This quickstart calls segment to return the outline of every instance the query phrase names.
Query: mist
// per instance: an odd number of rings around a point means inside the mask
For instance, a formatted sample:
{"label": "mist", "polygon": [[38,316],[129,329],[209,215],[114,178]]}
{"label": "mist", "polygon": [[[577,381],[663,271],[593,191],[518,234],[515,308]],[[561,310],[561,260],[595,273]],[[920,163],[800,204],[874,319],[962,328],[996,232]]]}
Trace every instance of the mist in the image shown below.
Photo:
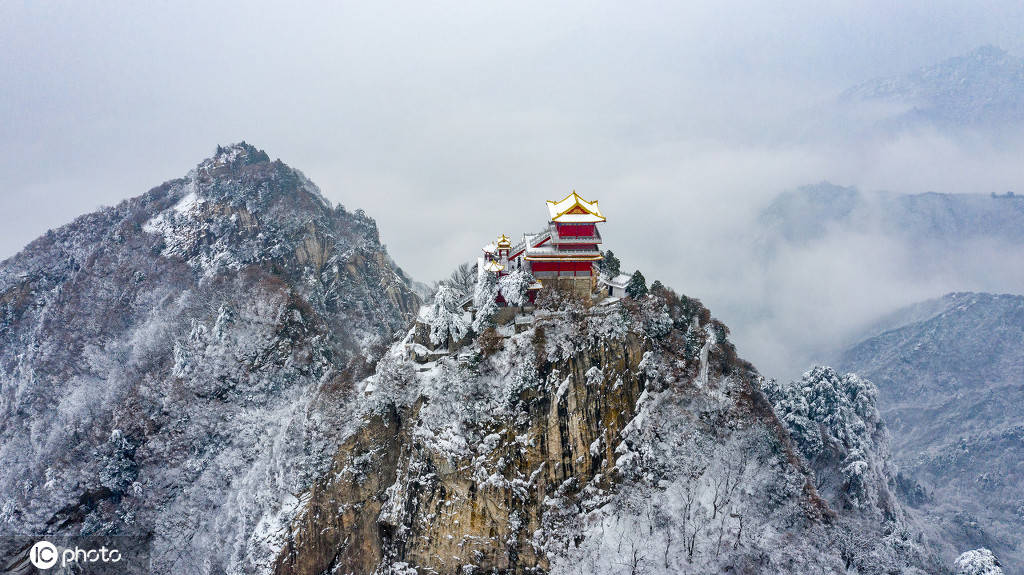
{"label": "mist", "polygon": [[1020,254],[1013,245],[978,245],[975,257],[923,273],[912,265],[916,251],[879,230],[836,229],[814,246],[789,246],[766,261],[758,250],[758,213],[781,191],[825,180],[866,190],[989,194],[1022,188],[1021,141],[926,128],[870,135],[841,122],[820,130],[813,125],[845,89],[874,78],[897,76],[990,43],[1024,56],[1024,5],[1010,1],[985,3],[929,2],[828,5],[805,1],[755,9],[744,3],[516,4],[222,4],[6,3],[0,10],[0,258],[12,255],[35,237],[78,216],[184,174],[218,145],[245,140],[307,173],[329,199],[374,216],[392,257],[416,280],[436,282],[500,232],[516,238],[545,224],[544,200],[559,199],[573,190],[599,202],[609,221],[601,232],[628,271],[637,270],[703,302],[731,327],[740,352],[769,376],[791,377],[876,318],[902,305],[956,290],[1024,292]]}

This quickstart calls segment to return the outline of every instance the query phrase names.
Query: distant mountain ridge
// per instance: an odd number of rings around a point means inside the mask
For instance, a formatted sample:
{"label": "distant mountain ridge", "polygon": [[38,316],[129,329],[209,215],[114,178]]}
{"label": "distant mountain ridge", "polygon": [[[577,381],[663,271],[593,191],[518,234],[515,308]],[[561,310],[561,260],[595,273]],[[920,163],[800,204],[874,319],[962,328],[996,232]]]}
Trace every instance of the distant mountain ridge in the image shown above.
{"label": "distant mountain ridge", "polygon": [[944,127],[997,127],[1008,122],[1015,125],[1024,122],[1024,60],[994,46],[982,46],[970,52],[912,72],[903,76],[875,79],[850,88],[840,95],[839,103],[846,106],[867,103],[892,105],[898,112],[882,120],[882,125],[897,128],[928,124]]}
{"label": "distant mountain ridge", "polygon": [[1024,59],[994,46],[981,46],[965,54],[955,56],[902,75],[872,79],[851,87],[812,114],[813,122],[858,137],[891,136],[897,133],[922,129],[933,129],[963,136],[970,132],[984,133],[986,137],[1017,138],[1016,129],[1024,123]]}
{"label": "distant mountain ridge", "polygon": [[823,181],[779,194],[762,212],[760,218],[768,233],[787,242],[804,243],[822,238],[831,230],[845,226],[859,228],[888,235],[952,244],[982,237],[1024,246],[1024,194],[958,194],[930,192],[917,194],[901,194],[883,191],[868,192]]}

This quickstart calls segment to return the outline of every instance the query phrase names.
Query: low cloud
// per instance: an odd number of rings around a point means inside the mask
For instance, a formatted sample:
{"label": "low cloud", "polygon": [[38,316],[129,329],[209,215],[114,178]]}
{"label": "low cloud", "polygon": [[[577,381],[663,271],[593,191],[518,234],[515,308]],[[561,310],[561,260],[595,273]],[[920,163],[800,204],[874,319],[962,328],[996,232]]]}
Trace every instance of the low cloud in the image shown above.
{"label": "low cloud", "polygon": [[245,139],[307,173],[330,199],[374,216],[392,255],[415,279],[437,281],[499,232],[516,236],[544,225],[544,202],[575,190],[599,201],[609,218],[603,234],[624,265],[703,300],[732,328],[741,352],[771,375],[790,374],[829,344],[893,307],[954,289],[1024,290],[1000,258],[1017,256],[1003,246],[978,246],[980,256],[951,265],[952,272],[907,273],[915,249],[874,230],[840,229],[813,246],[789,246],[767,262],[759,251],[758,213],[780,191],[824,180],[869,190],[1001,193],[1024,182],[1020,142],[994,142],[987,136],[925,130],[867,138],[841,123],[817,132],[802,124],[846,88],[877,76],[893,76],[990,43],[1024,55],[1024,7],[1009,1],[985,5],[874,2],[829,7],[808,1],[760,11],[740,2],[614,5],[521,3],[475,7],[456,2],[425,5],[339,4],[324,11],[301,4],[193,5],[53,6],[31,2],[9,7],[0,27],[0,230],[0,257],[11,255],[48,228],[183,174],[217,145]]}

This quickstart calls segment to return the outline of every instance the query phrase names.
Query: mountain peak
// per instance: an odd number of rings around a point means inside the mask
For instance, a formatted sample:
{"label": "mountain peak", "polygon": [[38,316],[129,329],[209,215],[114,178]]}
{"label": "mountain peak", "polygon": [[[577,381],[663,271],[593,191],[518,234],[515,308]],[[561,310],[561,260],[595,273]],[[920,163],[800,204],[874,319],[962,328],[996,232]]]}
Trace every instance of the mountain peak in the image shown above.
{"label": "mountain peak", "polygon": [[208,165],[243,165],[266,162],[270,162],[270,158],[265,151],[249,144],[244,141],[230,144],[226,146],[218,145],[214,156],[203,161],[199,166]]}
{"label": "mountain peak", "polygon": [[[336,255],[333,248],[380,244],[375,222],[360,211],[350,215],[340,205],[337,209],[303,173],[278,160],[271,161],[266,152],[244,142],[218,147],[214,155],[202,161],[184,178],[169,182],[146,195],[154,202],[152,214],[142,226],[143,231],[163,237],[161,254],[180,257],[211,274],[223,264],[235,267],[249,263],[273,260],[286,267],[303,266],[312,261],[318,269]],[[302,252],[303,256],[294,258],[293,248]]]}
{"label": "mountain peak", "polygon": [[319,188],[300,171],[279,160],[272,160],[266,152],[244,141],[225,145],[218,145],[214,154],[198,163],[184,178],[164,185],[169,188],[167,195],[178,203],[167,208],[179,212],[186,208],[209,202],[224,206],[243,207],[254,214],[283,211],[279,216],[304,219],[323,217],[333,210],[332,204],[322,193]]}
{"label": "mountain peak", "polygon": [[243,141],[226,145],[218,145],[214,155],[203,160],[188,175],[188,179],[197,180],[201,182],[208,182],[218,179],[236,179],[244,171],[244,178],[250,182],[273,177],[275,172],[296,172],[279,160],[272,162],[269,155],[265,151]]}
{"label": "mountain peak", "polygon": [[[341,441],[352,382],[371,370],[370,350],[387,342],[417,314],[418,302],[403,274],[391,263],[370,217],[327,205],[302,174],[245,142],[220,148],[187,176],[169,181],[140,196],[81,217],[41,238],[0,267],[0,460],[20,463],[0,468],[0,527],[5,533],[86,534],[140,535],[148,540],[152,572],[262,572],[253,565],[268,565],[275,554],[275,526],[288,519],[295,497]],[[207,548],[232,549],[201,570],[182,558],[209,554]],[[0,565],[9,565],[20,544],[0,539]]]}

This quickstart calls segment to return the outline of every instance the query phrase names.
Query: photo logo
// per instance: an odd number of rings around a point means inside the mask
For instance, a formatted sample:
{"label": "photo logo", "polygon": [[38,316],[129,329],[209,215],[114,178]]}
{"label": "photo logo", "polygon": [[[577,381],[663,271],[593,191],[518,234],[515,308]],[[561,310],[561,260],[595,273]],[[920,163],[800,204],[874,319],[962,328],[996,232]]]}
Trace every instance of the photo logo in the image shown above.
{"label": "photo logo", "polygon": [[32,565],[39,569],[49,569],[57,563],[58,559],[58,551],[55,545],[48,541],[42,540],[34,544],[30,551],[29,556]]}
{"label": "photo logo", "polygon": [[103,564],[119,563],[122,559],[122,552],[116,548],[109,548],[104,545],[98,548],[83,548],[79,546],[59,548],[49,541],[43,540],[34,543],[29,552],[29,559],[32,565],[41,570],[46,570],[53,567],[60,561],[62,569],[72,564],[85,565],[98,563]]}

